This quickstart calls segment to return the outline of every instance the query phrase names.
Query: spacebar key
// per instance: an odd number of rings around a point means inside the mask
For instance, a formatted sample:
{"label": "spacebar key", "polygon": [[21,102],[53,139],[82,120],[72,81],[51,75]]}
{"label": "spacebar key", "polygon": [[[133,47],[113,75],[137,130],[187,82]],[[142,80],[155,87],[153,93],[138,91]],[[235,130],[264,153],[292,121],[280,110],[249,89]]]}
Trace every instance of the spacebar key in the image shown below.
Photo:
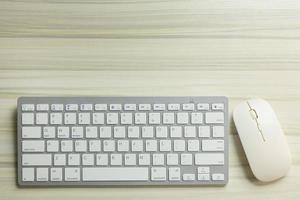
{"label": "spacebar key", "polygon": [[100,168],[96,168],[90,167],[92,168],[83,168],[82,172],[83,174],[83,181],[145,181],[149,179],[148,171],[148,167],[120,167]]}

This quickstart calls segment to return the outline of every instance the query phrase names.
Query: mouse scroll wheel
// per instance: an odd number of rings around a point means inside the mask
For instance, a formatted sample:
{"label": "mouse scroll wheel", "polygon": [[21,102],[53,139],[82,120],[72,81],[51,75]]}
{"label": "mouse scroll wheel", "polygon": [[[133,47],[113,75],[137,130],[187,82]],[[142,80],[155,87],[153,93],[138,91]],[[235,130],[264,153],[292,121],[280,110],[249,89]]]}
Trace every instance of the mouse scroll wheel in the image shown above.
{"label": "mouse scroll wheel", "polygon": [[255,110],[253,109],[251,109],[250,112],[251,117],[255,120],[256,119],[258,119],[258,116]]}

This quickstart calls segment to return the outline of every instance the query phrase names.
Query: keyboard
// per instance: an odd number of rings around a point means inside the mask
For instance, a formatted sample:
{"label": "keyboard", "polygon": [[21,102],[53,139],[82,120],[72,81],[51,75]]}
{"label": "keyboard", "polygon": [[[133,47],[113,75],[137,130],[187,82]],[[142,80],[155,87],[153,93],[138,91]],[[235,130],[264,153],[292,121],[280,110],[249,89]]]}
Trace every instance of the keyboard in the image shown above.
{"label": "keyboard", "polygon": [[18,185],[23,186],[92,186],[135,185],[225,185],[228,181],[228,101],[226,97],[196,97],[19,97],[17,111]]}

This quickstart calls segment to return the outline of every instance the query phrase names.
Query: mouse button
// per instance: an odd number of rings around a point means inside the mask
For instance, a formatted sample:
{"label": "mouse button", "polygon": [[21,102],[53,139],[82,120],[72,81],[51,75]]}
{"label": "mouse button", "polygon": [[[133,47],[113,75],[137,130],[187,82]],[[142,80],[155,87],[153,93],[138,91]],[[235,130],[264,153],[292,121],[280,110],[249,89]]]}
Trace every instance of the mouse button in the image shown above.
{"label": "mouse button", "polygon": [[256,109],[250,109],[249,111],[252,118],[254,120],[258,119],[258,116],[256,111],[254,110]]}

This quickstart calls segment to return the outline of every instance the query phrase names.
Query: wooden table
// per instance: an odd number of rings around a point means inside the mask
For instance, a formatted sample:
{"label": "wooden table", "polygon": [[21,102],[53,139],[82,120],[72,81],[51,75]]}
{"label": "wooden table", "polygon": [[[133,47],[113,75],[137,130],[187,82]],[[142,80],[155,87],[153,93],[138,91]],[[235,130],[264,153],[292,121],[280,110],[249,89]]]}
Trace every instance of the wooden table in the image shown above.
{"label": "wooden table", "polygon": [[[77,0],[43,1],[36,0],[24,1],[2,0],[0,4],[0,199],[44,200],[49,199],[132,199],[181,199],[273,199],[299,199],[300,193],[300,2],[296,0],[229,0],[175,0],[171,1],[153,0],[98,0],[81,1]],[[269,101],[275,110],[283,126],[292,154],[293,164],[287,177],[274,183],[262,184],[255,180],[250,170],[231,118],[230,139],[230,181],[226,187],[155,187],[87,188],[17,188],[16,181],[16,100],[18,96],[47,96],[61,96],[112,95],[121,96],[224,95],[230,98],[230,113],[240,101],[253,97],[260,97]]]}

